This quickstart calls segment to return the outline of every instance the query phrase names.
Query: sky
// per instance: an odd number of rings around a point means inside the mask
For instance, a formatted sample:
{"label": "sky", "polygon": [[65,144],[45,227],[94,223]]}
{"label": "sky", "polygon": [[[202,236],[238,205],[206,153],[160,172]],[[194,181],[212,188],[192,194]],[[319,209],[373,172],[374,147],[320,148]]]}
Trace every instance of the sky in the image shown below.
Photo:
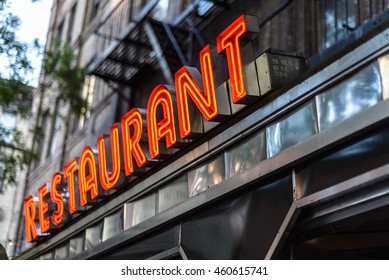
{"label": "sky", "polygon": [[[21,20],[21,26],[17,32],[17,36],[20,41],[26,42],[32,44],[35,38],[38,38],[41,45],[44,45],[48,28],[50,16],[53,0],[39,0],[33,3],[32,0],[8,0],[10,7],[10,12],[13,14],[18,16]],[[38,82],[42,58],[35,53],[31,53],[29,56],[35,70],[31,79],[30,85],[36,87]]]}

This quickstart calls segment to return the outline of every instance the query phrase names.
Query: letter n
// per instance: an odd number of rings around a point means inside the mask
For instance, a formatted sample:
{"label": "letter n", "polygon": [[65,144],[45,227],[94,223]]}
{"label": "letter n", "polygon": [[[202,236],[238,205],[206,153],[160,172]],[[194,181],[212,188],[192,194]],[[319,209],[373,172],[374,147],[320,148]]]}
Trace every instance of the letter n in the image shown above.
{"label": "letter n", "polygon": [[180,129],[180,134],[183,139],[191,134],[191,128],[188,101],[188,95],[191,98],[205,119],[209,121],[216,117],[218,113],[217,107],[213,73],[212,68],[210,49],[208,44],[200,53],[200,62],[202,78],[200,80],[200,74],[196,68],[188,67],[183,67],[175,73],[175,78],[176,90],[178,114]]}
{"label": "letter n", "polygon": [[[164,137],[166,141],[166,147],[168,148],[175,144],[177,140],[176,137],[175,125],[173,109],[172,98],[170,93],[168,89],[165,85],[159,85],[155,87],[150,96],[148,101],[147,114],[147,121],[148,133],[150,156],[152,158],[156,158],[160,154],[159,145],[159,141]],[[162,111],[162,118],[159,120],[157,120],[157,110],[159,106]]]}

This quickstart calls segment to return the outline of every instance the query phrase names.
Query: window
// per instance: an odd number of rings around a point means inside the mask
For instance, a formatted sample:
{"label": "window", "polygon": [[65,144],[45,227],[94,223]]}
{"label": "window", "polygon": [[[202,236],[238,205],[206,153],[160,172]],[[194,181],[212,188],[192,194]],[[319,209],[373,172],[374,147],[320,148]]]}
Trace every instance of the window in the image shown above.
{"label": "window", "polygon": [[58,131],[60,127],[60,115],[58,111],[59,109],[59,100],[57,100],[55,104],[54,112],[52,117],[52,121],[50,134],[49,137],[49,143],[47,147],[47,150],[46,157],[48,157],[54,154],[57,145],[58,135]]}
{"label": "window", "polygon": [[327,48],[346,37],[351,32],[360,26],[364,24],[385,10],[384,1],[369,1],[347,0],[340,0],[338,1],[332,0],[322,1],[324,10],[324,18],[323,16],[324,24],[324,46]]}
{"label": "window", "polygon": [[76,3],[72,8],[70,14],[69,19],[69,23],[67,31],[66,42],[70,44],[71,44],[73,34],[73,30],[75,17],[77,5]]}
{"label": "window", "polygon": [[[43,150],[44,142],[44,136],[47,128],[49,116],[50,114],[48,110],[44,112],[43,112],[41,116],[40,117],[39,124],[35,129],[35,136],[34,136],[36,140],[35,146],[35,150],[34,152],[40,157]],[[39,164],[40,158],[36,158],[38,159],[34,160],[32,169],[33,169],[37,168]]]}
{"label": "window", "polygon": [[80,126],[82,127],[84,124],[86,119],[90,118],[91,108],[92,102],[94,89],[95,81],[95,76],[88,76],[85,78],[84,89],[83,87],[82,97],[85,101],[86,99],[86,104],[87,106],[83,108],[82,109],[80,120]]}
{"label": "window", "polygon": [[57,34],[56,39],[59,41],[61,41],[63,36],[64,22],[63,20],[58,26],[57,30]]}
{"label": "window", "polygon": [[91,0],[89,1],[90,5],[89,22],[90,22],[94,19],[98,12],[101,5],[102,0]]}
{"label": "window", "polygon": [[87,106],[83,108],[82,109],[80,116],[75,116],[73,123],[72,129],[72,133],[73,133],[78,129],[83,127],[86,121],[90,116],[93,97],[95,85],[95,76],[87,76],[85,77],[84,86],[82,92],[82,97],[85,101],[86,99],[86,104]]}

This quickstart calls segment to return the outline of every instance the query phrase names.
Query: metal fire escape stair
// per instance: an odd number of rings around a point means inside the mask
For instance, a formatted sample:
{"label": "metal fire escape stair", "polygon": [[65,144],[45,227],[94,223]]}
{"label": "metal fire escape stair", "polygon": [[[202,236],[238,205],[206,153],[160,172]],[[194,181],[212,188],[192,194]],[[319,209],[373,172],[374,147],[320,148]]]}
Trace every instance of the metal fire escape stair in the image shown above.
{"label": "metal fire escape stair", "polygon": [[[204,15],[199,15],[197,2],[191,5],[171,24],[152,18],[153,11],[160,0],[146,1],[140,9],[135,7],[140,11],[132,18],[134,1],[124,0],[118,4],[108,16],[100,22],[94,31],[96,38],[96,55],[87,68],[87,73],[103,79],[107,81],[130,85],[136,82],[143,73],[160,69],[167,83],[173,83],[173,73],[184,65],[192,65],[191,53],[194,39],[202,46],[204,42],[197,28],[210,20],[226,8],[225,1],[207,1],[212,4]],[[122,20],[123,15],[129,18],[128,24],[117,34],[112,34],[113,26],[117,25],[117,19]]]}

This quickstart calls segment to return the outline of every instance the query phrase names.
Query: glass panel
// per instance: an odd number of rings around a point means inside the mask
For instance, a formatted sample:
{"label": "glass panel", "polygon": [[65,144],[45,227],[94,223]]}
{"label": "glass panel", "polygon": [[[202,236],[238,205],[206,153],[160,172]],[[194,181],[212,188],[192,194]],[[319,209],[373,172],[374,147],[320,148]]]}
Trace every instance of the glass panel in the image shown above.
{"label": "glass panel", "polygon": [[230,150],[226,152],[226,156],[227,178],[238,175],[238,174],[247,170],[253,167],[266,158],[266,144],[265,135],[264,131],[261,131],[255,135],[256,136],[251,137]]}
{"label": "glass panel", "polygon": [[149,195],[131,203],[127,203],[124,207],[124,231],[150,218],[151,217],[155,216],[156,212],[156,193],[152,193],[154,194]]}
{"label": "glass panel", "polygon": [[325,35],[325,47],[330,47],[336,40],[336,22],[334,6],[334,2],[335,1],[332,0],[328,1],[324,1],[325,8],[324,11],[325,29],[326,31],[324,35]]}
{"label": "glass panel", "polygon": [[371,1],[373,0],[358,0],[358,13],[360,18],[359,19],[360,24],[363,25],[368,22],[371,17],[371,9],[370,11],[371,5]]}
{"label": "glass panel", "polygon": [[124,210],[123,225],[123,229],[124,231],[127,230],[133,226],[133,203],[128,203],[124,205]]}
{"label": "glass panel", "polygon": [[385,56],[381,56],[378,60],[380,70],[381,78],[382,89],[383,93],[383,97],[384,99],[388,99],[389,97],[389,55],[383,55]]}
{"label": "glass panel", "polygon": [[186,173],[185,175],[169,183],[168,186],[164,187],[159,190],[159,207],[158,211],[161,212],[174,206],[184,201],[188,198],[188,179]]}
{"label": "glass panel", "polygon": [[55,249],[55,255],[54,259],[59,260],[63,260],[68,258],[69,248],[69,243],[67,243]]}
{"label": "glass panel", "polygon": [[325,38],[325,47],[328,48],[332,46],[335,43],[341,40],[347,36],[351,32],[358,27],[358,16],[361,11],[368,9],[369,6],[365,4],[362,4],[362,8],[358,7],[358,2],[353,0],[327,0],[322,2],[324,6],[324,18],[325,22],[324,26],[326,33],[324,34]]}
{"label": "glass panel", "polygon": [[101,242],[101,238],[103,225],[102,223],[99,223],[95,225],[86,229],[85,236],[85,250],[86,250],[100,243]]}
{"label": "glass panel", "polygon": [[69,258],[72,258],[77,255],[81,253],[84,249],[85,232],[75,237],[71,239],[70,238],[69,247]]}
{"label": "glass panel", "polygon": [[123,221],[122,216],[122,210],[118,212],[104,218],[103,237],[103,241],[104,241],[122,232],[122,225]]}
{"label": "glass panel", "polygon": [[313,101],[311,101],[297,111],[293,112],[277,123],[266,128],[267,150],[267,157],[269,158],[294,145],[302,142],[312,136],[318,132],[317,123],[317,119],[315,109],[315,105]]}
{"label": "glass panel", "polygon": [[368,108],[379,102],[382,98],[381,78],[378,63],[376,62],[371,64],[351,77],[343,81],[335,86],[320,94],[316,98],[318,113],[320,131],[322,131]]}
{"label": "glass panel", "polygon": [[347,19],[346,17],[345,27],[346,29],[351,31],[358,27],[358,15],[357,8],[358,10],[357,3],[355,0],[348,0],[347,3],[346,9],[347,13]]}
{"label": "glass panel", "polygon": [[337,0],[336,3],[336,15],[337,39],[338,41],[345,37],[348,33],[346,23],[347,23],[348,9],[347,11],[348,6],[347,2],[349,1],[347,0]]}
{"label": "glass panel", "polygon": [[188,175],[188,179],[189,197],[196,195],[221,182],[225,179],[225,165],[224,156],[223,154],[214,160],[196,169],[189,171]]}

